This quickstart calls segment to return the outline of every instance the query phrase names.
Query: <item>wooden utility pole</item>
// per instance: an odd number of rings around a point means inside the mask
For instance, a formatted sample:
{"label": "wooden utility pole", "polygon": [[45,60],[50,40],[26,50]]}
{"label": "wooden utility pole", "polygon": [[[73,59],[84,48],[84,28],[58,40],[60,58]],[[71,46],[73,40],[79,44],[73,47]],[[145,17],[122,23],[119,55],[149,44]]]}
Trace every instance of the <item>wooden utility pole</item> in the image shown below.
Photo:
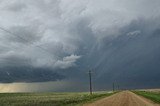
{"label": "wooden utility pole", "polygon": [[91,96],[92,94],[92,75],[91,77],[92,73],[90,69],[89,72],[89,81],[90,85],[89,83],[90,87],[89,85],[90,91]]}
{"label": "wooden utility pole", "polygon": [[120,91],[119,85],[117,87],[119,92],[119,89]]}
{"label": "wooden utility pole", "polygon": [[114,81],[112,87],[113,85],[113,93],[115,90],[115,86]]}

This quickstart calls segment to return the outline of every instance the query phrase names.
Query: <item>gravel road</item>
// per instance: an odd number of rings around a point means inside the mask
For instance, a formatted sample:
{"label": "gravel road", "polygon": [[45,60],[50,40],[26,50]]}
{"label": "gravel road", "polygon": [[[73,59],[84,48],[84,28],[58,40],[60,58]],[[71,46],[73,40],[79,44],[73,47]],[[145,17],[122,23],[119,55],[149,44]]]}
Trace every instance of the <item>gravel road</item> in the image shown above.
{"label": "gravel road", "polygon": [[109,97],[104,98],[100,100],[94,102],[90,104],[86,104],[83,106],[160,106],[159,104],[156,104],[145,98],[137,95],[129,91],[122,91],[124,92],[117,93]]}

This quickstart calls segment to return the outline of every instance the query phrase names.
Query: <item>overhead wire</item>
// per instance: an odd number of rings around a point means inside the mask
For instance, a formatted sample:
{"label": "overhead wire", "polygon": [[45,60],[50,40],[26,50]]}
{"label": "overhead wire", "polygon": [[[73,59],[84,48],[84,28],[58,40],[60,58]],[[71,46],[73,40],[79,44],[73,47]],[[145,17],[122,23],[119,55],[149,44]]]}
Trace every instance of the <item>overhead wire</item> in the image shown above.
{"label": "overhead wire", "polygon": [[[15,34],[8,30],[2,27],[0,27],[0,31],[1,30],[8,33],[9,34],[18,38],[26,42],[31,42],[26,39],[20,36]],[[52,52],[50,52],[46,49],[38,45],[36,45],[32,43],[32,46],[36,47],[42,50],[47,53],[53,57],[53,55],[50,53]],[[59,57],[54,55],[54,58],[57,57],[55,58],[59,58]],[[24,44],[26,44],[25,42]]]}

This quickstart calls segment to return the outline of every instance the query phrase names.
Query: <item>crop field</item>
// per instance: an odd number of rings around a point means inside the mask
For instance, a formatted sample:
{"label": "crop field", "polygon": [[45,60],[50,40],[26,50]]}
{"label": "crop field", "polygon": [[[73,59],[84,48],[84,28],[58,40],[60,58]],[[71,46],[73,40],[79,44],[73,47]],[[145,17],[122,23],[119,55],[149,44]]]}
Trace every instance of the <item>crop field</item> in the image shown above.
{"label": "crop field", "polygon": [[139,95],[149,99],[153,101],[153,102],[160,103],[160,92],[158,91],[151,90],[153,91],[149,90],[145,90],[147,91],[135,91],[133,92]]}
{"label": "crop field", "polygon": [[0,96],[0,106],[70,106],[81,105],[85,103],[91,102],[102,98],[105,97],[112,95],[114,93],[102,92],[96,92],[92,95],[89,95],[89,93],[1,93]]}

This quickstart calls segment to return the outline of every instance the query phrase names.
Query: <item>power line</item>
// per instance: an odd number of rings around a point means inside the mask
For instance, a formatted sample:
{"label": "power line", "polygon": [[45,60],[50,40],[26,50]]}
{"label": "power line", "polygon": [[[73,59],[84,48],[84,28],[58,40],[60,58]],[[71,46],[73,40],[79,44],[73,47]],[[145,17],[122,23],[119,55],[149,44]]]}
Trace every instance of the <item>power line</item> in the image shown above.
{"label": "power line", "polygon": [[17,37],[26,42],[30,42],[29,41],[20,36],[13,33],[8,30],[7,30],[4,28],[0,27],[0,29],[4,31],[5,32],[10,33],[8,34],[13,35]]}
{"label": "power line", "polygon": [[[8,30],[2,27],[0,27],[0,31],[1,30],[8,33],[9,34],[17,37],[22,40],[26,42],[30,42],[28,40],[20,36],[15,34]],[[48,50],[43,48],[43,47],[36,45],[35,46],[32,42],[32,46],[34,46],[44,51],[52,56],[53,56]],[[54,57],[58,58],[60,57],[56,56]],[[24,44],[25,44],[25,43],[24,42]]]}
{"label": "power line", "polygon": [[[2,62],[6,62],[16,64],[20,62],[12,61],[8,60],[10,59],[4,58],[0,58],[0,64]],[[24,62],[23,60],[23,63],[27,63],[30,64],[28,62]]]}

